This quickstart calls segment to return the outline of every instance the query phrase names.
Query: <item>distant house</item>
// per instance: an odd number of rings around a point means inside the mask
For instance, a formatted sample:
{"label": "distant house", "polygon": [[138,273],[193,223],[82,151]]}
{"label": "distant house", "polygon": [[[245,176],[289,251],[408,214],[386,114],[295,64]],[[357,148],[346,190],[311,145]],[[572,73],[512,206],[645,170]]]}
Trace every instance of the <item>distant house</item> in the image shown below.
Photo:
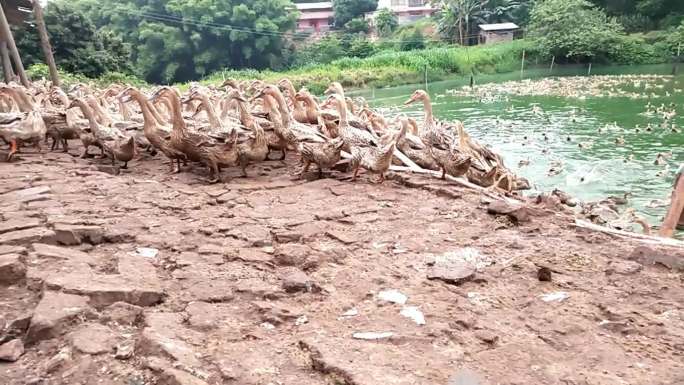
{"label": "distant house", "polygon": [[519,30],[519,27],[513,23],[498,23],[496,24],[483,24],[479,25],[480,32],[479,37],[479,42],[482,44],[486,44],[513,40],[515,32]]}
{"label": "distant house", "polygon": [[386,8],[397,14],[399,24],[406,24],[430,16],[437,11],[437,8],[433,7],[430,0],[379,0],[378,2],[377,11],[365,14],[365,18],[372,22],[375,18],[380,10]]}
{"label": "distant house", "polygon": [[300,12],[297,24],[297,31],[300,32],[321,33],[329,31],[332,25],[333,17],[334,16],[332,2],[303,3],[296,3],[296,7]]}

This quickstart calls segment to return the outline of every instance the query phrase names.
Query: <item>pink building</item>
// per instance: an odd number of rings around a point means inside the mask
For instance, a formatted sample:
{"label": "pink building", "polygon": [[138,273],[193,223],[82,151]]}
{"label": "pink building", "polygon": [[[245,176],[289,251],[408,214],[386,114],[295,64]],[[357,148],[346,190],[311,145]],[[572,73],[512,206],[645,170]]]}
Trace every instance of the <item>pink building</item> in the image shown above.
{"label": "pink building", "polygon": [[406,24],[432,15],[437,10],[429,0],[379,0],[378,3],[377,11],[366,14],[366,18],[372,22],[380,10],[384,8],[389,9],[397,15],[399,24]]}
{"label": "pink building", "polygon": [[297,32],[303,32],[319,33],[329,31],[333,21],[333,9],[332,2],[318,2],[316,3],[297,3],[296,6],[300,13],[300,14],[297,24]]}

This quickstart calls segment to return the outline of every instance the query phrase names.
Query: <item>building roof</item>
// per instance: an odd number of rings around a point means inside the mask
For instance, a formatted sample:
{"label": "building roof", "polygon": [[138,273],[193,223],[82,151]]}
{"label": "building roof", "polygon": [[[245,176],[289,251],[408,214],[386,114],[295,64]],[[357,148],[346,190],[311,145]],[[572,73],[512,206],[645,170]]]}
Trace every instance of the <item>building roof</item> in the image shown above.
{"label": "building roof", "polygon": [[513,23],[499,23],[495,24],[483,24],[479,25],[479,28],[484,31],[490,31],[509,30],[520,29],[518,28],[520,27]]}
{"label": "building roof", "polygon": [[25,20],[28,15],[28,12],[32,11],[32,4],[30,0],[2,0],[1,3],[9,23],[13,25],[17,25],[21,24]]}
{"label": "building roof", "polygon": [[295,4],[297,9],[301,11],[317,10],[332,9],[332,2],[318,2],[314,3],[297,3]]}

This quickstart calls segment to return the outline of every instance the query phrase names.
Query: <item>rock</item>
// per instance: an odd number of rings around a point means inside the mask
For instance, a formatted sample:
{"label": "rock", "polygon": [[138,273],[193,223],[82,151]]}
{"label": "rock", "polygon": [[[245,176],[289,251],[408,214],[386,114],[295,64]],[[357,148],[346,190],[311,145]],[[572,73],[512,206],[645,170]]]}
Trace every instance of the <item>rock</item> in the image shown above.
{"label": "rock", "polygon": [[671,248],[659,248],[647,246],[638,246],[633,251],[629,257],[630,260],[636,261],[645,265],[651,265],[658,264],[673,270],[684,271],[684,253],[682,253],[681,249]]}
{"label": "rock", "polygon": [[95,165],[95,170],[115,176],[118,176],[120,173],[120,167],[117,165]]}
{"label": "rock", "polygon": [[79,245],[84,242],[87,242],[93,245],[103,243],[103,229],[98,226],[79,225],[57,224],[54,226],[55,238],[57,243],[65,245]]}
{"label": "rock", "polygon": [[195,329],[206,331],[216,328],[217,324],[216,323],[218,315],[215,305],[205,302],[193,302],[188,304],[185,310],[188,316],[188,323]]}
{"label": "rock", "polygon": [[410,319],[418,325],[425,325],[426,323],[424,315],[417,306],[404,306],[399,314]]}
{"label": "rock", "polygon": [[278,287],[271,284],[260,278],[248,278],[239,280],[235,284],[235,292],[252,298],[265,299],[278,299],[282,294]]}
{"label": "rock", "polygon": [[283,231],[272,232],[273,237],[275,241],[282,244],[287,243],[293,243],[300,242],[304,236],[301,232],[285,230]]}
{"label": "rock", "polygon": [[108,327],[98,324],[90,324],[74,332],[70,336],[71,343],[75,349],[83,353],[90,354],[100,354],[109,352],[113,350],[115,343],[115,336]]}
{"label": "rock", "polygon": [[184,341],[183,337],[190,334],[191,331],[183,326],[183,318],[180,313],[150,313],[145,316],[145,322],[146,326],[143,330],[136,346],[136,350],[143,355],[165,357],[172,359],[187,367],[200,367],[201,363],[196,356],[196,352],[191,345]]}
{"label": "rock", "polygon": [[48,194],[52,191],[49,186],[39,186],[10,192],[0,195],[0,202],[11,202],[24,203],[50,199]]}
{"label": "rock", "polygon": [[115,358],[122,360],[126,360],[130,358],[134,355],[135,349],[135,348],[134,344],[130,343],[127,343],[123,344],[117,345],[115,354]]}
{"label": "rock", "polygon": [[52,290],[60,290],[70,293],[89,296],[91,305],[99,308],[118,302],[125,302],[140,306],[150,306],[161,302],[163,295],[161,284],[156,274],[156,268],[148,261],[140,257],[120,253],[118,257],[118,274],[96,274],[92,271],[52,274],[45,278],[45,285]]}
{"label": "rock", "polygon": [[0,361],[6,361],[13,362],[17,361],[24,352],[24,347],[23,343],[21,339],[15,339],[0,345]]}
{"label": "rock", "polygon": [[519,223],[524,222],[530,221],[533,215],[539,215],[535,211],[521,204],[515,203],[511,203],[501,200],[495,200],[490,202],[487,209],[488,213],[496,215],[506,215],[510,217]]}
{"label": "rock", "polygon": [[281,273],[282,286],[286,293],[306,292],[320,292],[321,289],[307,274],[300,270],[295,268],[290,268]]}
{"label": "rock", "polygon": [[329,237],[346,245],[350,245],[355,243],[359,241],[359,240],[356,234],[349,233],[335,230],[329,230],[324,234]]}
{"label": "rock", "polygon": [[35,242],[48,243],[55,243],[55,232],[43,227],[35,227],[27,229],[9,232],[0,235],[0,244],[11,245],[22,245]]}
{"label": "rock", "polygon": [[186,372],[174,368],[166,362],[154,357],[149,357],[146,362],[146,367],[155,372],[159,378],[158,384],[171,385],[208,385],[206,382]]}
{"label": "rock", "polygon": [[265,301],[253,301],[252,303],[261,315],[261,320],[275,325],[279,325],[287,321],[295,320],[302,315],[300,311],[288,306]]}
{"label": "rock", "polygon": [[[16,338],[23,338],[30,324],[32,313],[28,312],[18,315],[13,319],[9,320],[4,323],[4,328],[0,328],[0,344],[1,344]],[[2,319],[0,316],[0,326],[3,325]]]}
{"label": "rock", "polygon": [[405,304],[408,299],[406,295],[394,289],[385,290],[378,293],[378,298],[379,300],[397,304]]}
{"label": "rock", "polygon": [[479,330],[474,333],[475,337],[484,342],[491,345],[495,344],[498,340],[499,336],[490,331],[484,330]]}
{"label": "rock", "polygon": [[88,254],[78,250],[46,244],[34,243],[32,246],[34,251],[34,255],[38,257],[59,259],[62,260],[87,264],[93,262],[93,257],[89,256]]}
{"label": "rock", "polygon": [[122,325],[134,325],[141,319],[143,311],[142,307],[123,302],[116,302],[105,308],[100,319],[105,322],[115,322]]}
{"label": "rock", "polygon": [[238,379],[241,375],[239,369],[239,364],[235,365],[232,360],[225,359],[221,359],[216,363],[220,373],[223,380],[229,381],[233,381]]}
{"label": "rock", "polygon": [[438,258],[428,270],[427,277],[430,280],[441,280],[447,283],[459,285],[470,280],[474,277],[476,270],[472,264],[460,258]]}
{"label": "rock", "polygon": [[72,360],[72,352],[70,347],[64,347],[56,354],[47,361],[45,365],[45,372],[49,374],[56,371],[61,368],[65,366],[65,364]]}
{"label": "rock", "polygon": [[394,333],[390,332],[357,332],[352,335],[353,339],[366,340],[377,340],[386,339],[390,338],[394,336]]}
{"label": "rock", "polygon": [[13,285],[22,281],[26,278],[26,267],[22,261],[22,257],[17,254],[8,254],[0,256],[0,285]]}
{"label": "rock", "polygon": [[233,293],[233,283],[220,279],[192,279],[183,284],[184,288],[182,298],[185,301],[202,301],[215,303],[216,302],[227,302],[231,301],[236,297]]}
{"label": "rock", "polygon": [[552,280],[552,271],[547,267],[540,267],[537,272],[537,276],[539,281],[547,282],[551,282]]}
{"label": "rock", "polygon": [[16,219],[10,219],[6,221],[0,223],[0,234],[8,232],[22,230],[38,226],[42,223],[39,219],[35,218],[18,218]]}
{"label": "rock", "polygon": [[310,259],[312,259],[314,252],[311,248],[305,245],[290,243],[292,244],[280,244],[276,247],[273,260],[278,266],[297,266],[302,267],[308,263]]}
{"label": "rock", "polygon": [[44,291],[43,297],[34,311],[28,331],[26,340],[32,343],[55,337],[62,333],[69,321],[84,313],[89,310],[87,297],[49,291]]}
{"label": "rock", "polygon": [[208,254],[225,255],[228,251],[226,247],[220,245],[212,244],[204,244],[199,246],[198,253],[201,254]]}
{"label": "rock", "polygon": [[26,248],[22,246],[4,245],[0,245],[0,255],[11,254],[22,254],[20,255],[26,254]]}
{"label": "rock", "polygon": [[643,269],[643,265],[639,263],[634,261],[622,260],[614,260],[609,262],[608,267],[605,272],[608,275],[614,274],[627,275],[635,274]]}

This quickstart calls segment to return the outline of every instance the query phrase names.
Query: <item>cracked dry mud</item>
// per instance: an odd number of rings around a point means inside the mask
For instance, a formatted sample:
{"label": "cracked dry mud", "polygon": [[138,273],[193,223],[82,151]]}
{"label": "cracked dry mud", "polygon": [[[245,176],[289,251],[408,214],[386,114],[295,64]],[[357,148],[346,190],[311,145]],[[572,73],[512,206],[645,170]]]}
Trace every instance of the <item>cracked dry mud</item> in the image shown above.
{"label": "cracked dry mud", "polygon": [[[479,193],[420,176],[396,175],[382,185],[369,184],[367,177],[351,184],[347,174],[334,172],[322,180],[297,180],[293,176],[298,160],[272,161],[249,167],[250,179],[238,178],[236,169],[225,172],[232,180],[224,184],[206,185],[201,171],[171,175],[160,157],[133,162],[116,177],[96,170],[102,160],[84,160],[62,153],[24,154],[15,164],[0,163],[0,361],[0,384],[302,384],[613,384],[684,384],[684,290],[682,282],[683,251],[650,247],[574,228],[570,215],[557,213],[520,223],[488,214]],[[450,280],[435,279],[432,262],[467,247],[475,249],[484,263],[462,271],[449,271]],[[394,289],[407,297],[405,305],[379,300],[378,292]],[[425,326],[401,314],[406,305],[423,313]],[[539,268],[544,269],[548,281],[539,281]]]}

